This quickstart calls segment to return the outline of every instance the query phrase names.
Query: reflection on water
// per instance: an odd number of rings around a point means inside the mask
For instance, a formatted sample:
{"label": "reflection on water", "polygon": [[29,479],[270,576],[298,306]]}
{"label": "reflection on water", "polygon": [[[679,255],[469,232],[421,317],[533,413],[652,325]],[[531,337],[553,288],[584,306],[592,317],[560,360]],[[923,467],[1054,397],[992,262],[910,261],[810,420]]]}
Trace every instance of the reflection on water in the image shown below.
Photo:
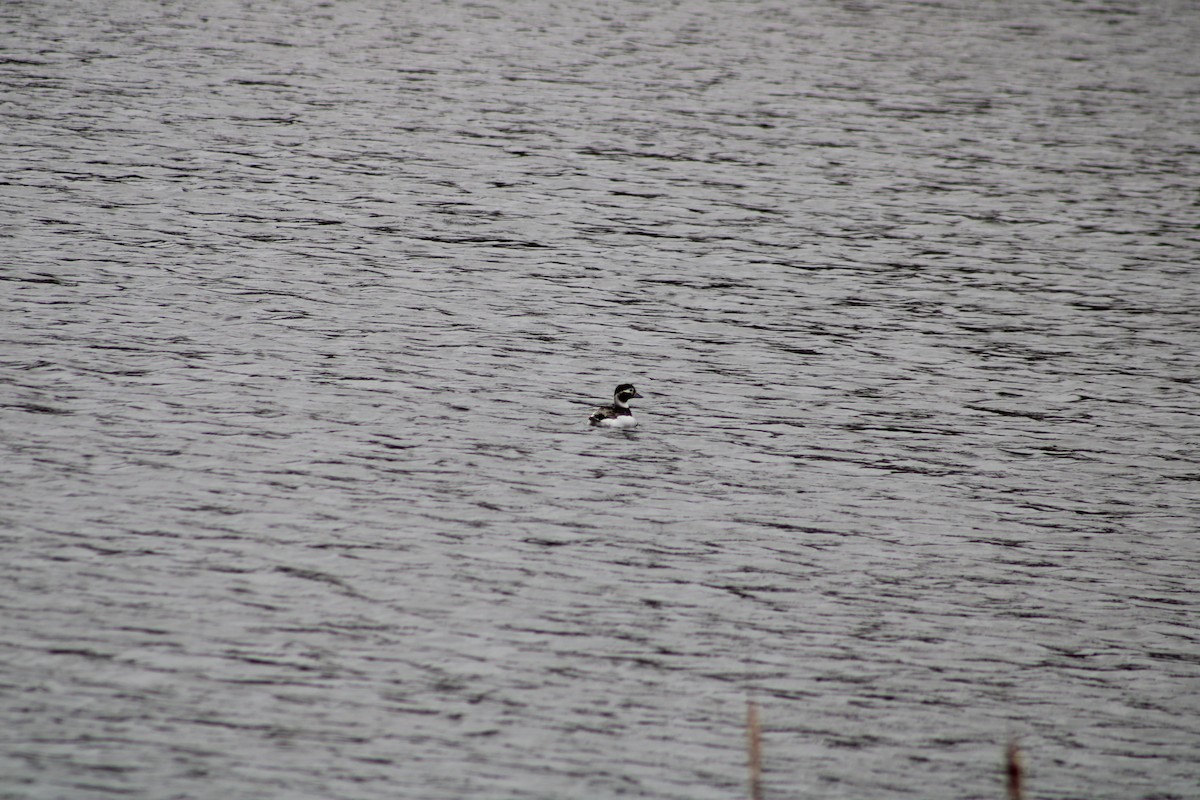
{"label": "reflection on water", "polygon": [[[6,796],[726,798],[745,791],[744,702],[761,705],[767,797],[1001,797],[1003,743],[1018,736],[1037,796],[1186,798],[1197,786],[1198,365],[1196,42],[1200,15],[1181,5],[822,3],[795,9],[768,3],[443,5],[276,3],[263,7],[43,2],[6,5],[2,300],[3,664]],[[586,414],[626,379],[643,391],[636,432],[589,430]]]}

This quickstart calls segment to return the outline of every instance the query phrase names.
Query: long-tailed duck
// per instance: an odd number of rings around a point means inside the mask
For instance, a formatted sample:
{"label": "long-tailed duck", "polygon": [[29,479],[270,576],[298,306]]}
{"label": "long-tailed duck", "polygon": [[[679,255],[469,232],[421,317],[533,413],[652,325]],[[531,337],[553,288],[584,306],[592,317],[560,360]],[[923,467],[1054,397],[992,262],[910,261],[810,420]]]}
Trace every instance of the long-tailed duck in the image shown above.
{"label": "long-tailed duck", "polygon": [[625,383],[615,388],[613,404],[597,408],[589,418],[591,426],[613,427],[622,428],[637,426],[638,422],[628,404],[630,400],[642,397],[632,384]]}

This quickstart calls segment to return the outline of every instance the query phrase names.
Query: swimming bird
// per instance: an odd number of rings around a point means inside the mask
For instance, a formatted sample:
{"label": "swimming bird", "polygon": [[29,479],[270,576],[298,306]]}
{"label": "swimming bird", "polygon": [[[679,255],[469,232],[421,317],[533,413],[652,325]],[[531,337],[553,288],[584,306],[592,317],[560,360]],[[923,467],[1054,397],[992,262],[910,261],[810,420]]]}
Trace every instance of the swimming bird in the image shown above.
{"label": "swimming bird", "polygon": [[589,422],[593,426],[624,428],[636,426],[638,422],[628,404],[631,399],[643,397],[632,384],[625,383],[616,387],[612,404],[608,406],[603,406],[595,410],[589,418]]}

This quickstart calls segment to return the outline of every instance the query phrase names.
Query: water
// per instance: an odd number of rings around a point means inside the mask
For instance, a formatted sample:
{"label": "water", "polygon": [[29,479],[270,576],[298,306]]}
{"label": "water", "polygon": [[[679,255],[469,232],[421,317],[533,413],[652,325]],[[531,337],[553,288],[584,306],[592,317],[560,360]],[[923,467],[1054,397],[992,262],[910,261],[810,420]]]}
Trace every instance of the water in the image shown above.
{"label": "water", "polygon": [[[1200,792],[1200,627],[1198,611],[1200,284],[1195,277],[1200,169],[1200,13],[1189,3],[766,2],[588,3],[45,2],[4,4],[0,442],[3,446],[0,798],[724,798],[745,796],[744,711],[751,697],[762,707],[768,798],[1000,798],[1003,745],[1020,739],[1032,797],[1185,799]],[[627,379],[644,393],[635,433],[589,431],[585,415]]]}

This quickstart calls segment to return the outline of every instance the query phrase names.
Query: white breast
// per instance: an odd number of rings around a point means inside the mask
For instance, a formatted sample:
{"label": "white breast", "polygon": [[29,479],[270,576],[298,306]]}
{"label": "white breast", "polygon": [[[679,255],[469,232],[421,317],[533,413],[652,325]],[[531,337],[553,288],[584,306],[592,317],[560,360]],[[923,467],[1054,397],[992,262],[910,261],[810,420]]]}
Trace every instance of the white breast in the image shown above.
{"label": "white breast", "polygon": [[605,419],[600,422],[600,426],[606,427],[623,428],[635,427],[638,423],[636,419],[633,415],[623,415]]}

